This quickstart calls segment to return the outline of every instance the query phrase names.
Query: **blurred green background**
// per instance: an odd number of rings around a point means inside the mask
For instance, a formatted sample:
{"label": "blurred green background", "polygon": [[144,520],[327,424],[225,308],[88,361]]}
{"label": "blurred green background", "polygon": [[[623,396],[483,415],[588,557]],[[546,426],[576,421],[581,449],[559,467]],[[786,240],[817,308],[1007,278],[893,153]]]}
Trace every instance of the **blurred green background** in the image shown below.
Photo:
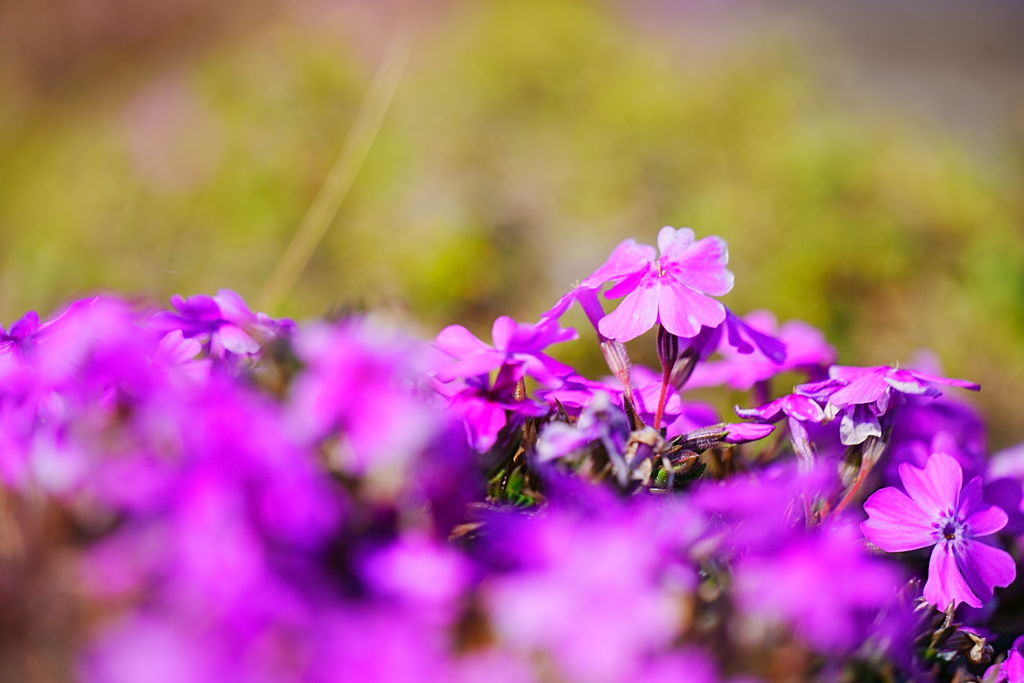
{"label": "blurred green background", "polygon": [[[40,3],[9,1],[0,4],[0,320],[8,324],[29,308],[45,312],[84,293],[113,289],[154,301],[228,286],[252,301],[263,287],[342,147],[390,36],[405,22],[414,26],[411,53],[393,101],[356,182],[307,268],[277,312],[301,319],[352,306],[378,307],[417,321],[425,335],[456,321],[484,334],[500,313],[531,321],[626,236],[651,243],[661,225],[687,226],[728,239],[737,284],[727,303],[741,313],[760,306],[819,325],[849,364],[906,362],[920,346],[935,349],[950,374],[980,380],[995,447],[1024,439],[1019,395],[1024,387],[1024,64],[1021,11],[1006,4],[937,2],[722,3],[502,0],[471,2],[358,2],[342,0],[152,0],[52,0]],[[590,337],[561,352],[591,373],[602,372]],[[636,355],[653,361],[648,345],[636,344]]]}

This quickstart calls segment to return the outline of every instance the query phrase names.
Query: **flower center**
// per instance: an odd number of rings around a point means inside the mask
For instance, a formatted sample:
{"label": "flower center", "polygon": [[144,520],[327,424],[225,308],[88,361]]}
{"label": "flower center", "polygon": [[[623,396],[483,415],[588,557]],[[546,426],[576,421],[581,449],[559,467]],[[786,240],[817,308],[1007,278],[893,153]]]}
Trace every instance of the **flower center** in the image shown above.
{"label": "flower center", "polygon": [[937,540],[956,543],[964,538],[964,525],[962,520],[957,517],[953,511],[949,511],[933,525]]}

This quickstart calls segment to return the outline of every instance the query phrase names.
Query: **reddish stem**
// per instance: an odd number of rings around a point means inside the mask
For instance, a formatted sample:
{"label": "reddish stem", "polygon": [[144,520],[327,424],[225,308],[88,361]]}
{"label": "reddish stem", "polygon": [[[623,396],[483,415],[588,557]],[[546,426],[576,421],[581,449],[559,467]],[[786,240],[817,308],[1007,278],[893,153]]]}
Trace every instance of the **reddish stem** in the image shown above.
{"label": "reddish stem", "polygon": [[843,498],[836,506],[832,513],[833,516],[838,516],[853,499],[866,478],[871,468],[871,463],[865,467],[865,461],[862,461],[861,467],[856,480],[854,481],[846,495]]}
{"label": "reddish stem", "polygon": [[663,367],[663,376],[656,410],[654,420],[653,427],[656,431],[660,430],[666,402],[667,398],[667,391],[672,370],[671,366]]}

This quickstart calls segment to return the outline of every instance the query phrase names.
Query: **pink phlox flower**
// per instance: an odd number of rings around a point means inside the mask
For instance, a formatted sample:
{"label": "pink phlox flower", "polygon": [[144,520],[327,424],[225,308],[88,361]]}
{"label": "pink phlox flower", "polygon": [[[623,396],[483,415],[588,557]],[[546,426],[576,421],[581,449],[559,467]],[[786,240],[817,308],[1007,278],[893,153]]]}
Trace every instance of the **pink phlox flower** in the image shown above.
{"label": "pink phlox flower", "polygon": [[432,388],[447,401],[446,412],[462,421],[469,444],[476,450],[482,452],[489,450],[495,443],[499,434],[509,421],[509,414],[528,417],[539,417],[547,414],[551,408],[528,398],[516,399],[515,390],[517,380],[512,366],[503,366],[494,382],[489,382],[487,376],[476,376],[445,383],[432,378]]}
{"label": "pink phlox flower", "polygon": [[1024,683],[1024,656],[1020,653],[1024,646],[1024,635],[1016,639],[1009,651],[1006,660],[1001,663],[992,665],[985,673],[981,679],[987,683]]}
{"label": "pink phlox flower", "polygon": [[735,571],[735,588],[740,609],[751,617],[769,623],[780,621],[791,625],[797,634],[817,650],[828,652],[846,651],[860,644],[879,613],[900,586],[902,577],[896,567],[863,553],[862,544],[844,527],[826,527],[817,533],[794,536],[777,544],[771,552],[750,554],[737,561]]}
{"label": "pink phlox flower", "polygon": [[543,383],[557,385],[574,372],[572,368],[555,360],[543,352],[548,346],[577,338],[577,332],[570,328],[560,328],[556,319],[542,319],[536,324],[521,324],[506,316],[497,318],[492,327],[493,346],[486,344],[461,325],[452,325],[442,330],[435,339],[435,346],[457,361],[435,372],[435,377],[442,382],[449,382],[455,379],[485,375],[506,365],[513,369],[516,382],[527,374]]}
{"label": "pink phlox flower", "polygon": [[764,310],[755,310],[740,318],[729,311],[726,318],[727,336],[719,332],[715,349],[724,359],[699,365],[687,383],[692,387],[718,386],[724,383],[738,390],[748,390],[756,384],[782,372],[793,370],[807,371],[814,380],[824,376],[825,368],[833,362],[836,353],[817,329],[799,320],[789,320],[780,327],[772,314]]}
{"label": "pink phlox flower", "polygon": [[834,414],[843,408],[854,405],[868,405],[877,416],[887,412],[895,394],[921,395],[933,397],[941,395],[938,385],[959,387],[975,391],[980,390],[980,385],[964,380],[947,378],[908,369],[903,369],[886,366],[863,367],[841,366],[832,366],[829,370],[829,377],[845,383],[828,396],[829,412]]}
{"label": "pink phlox flower", "polygon": [[12,324],[9,331],[6,331],[0,326],[0,350],[16,349],[24,354],[30,351],[40,326],[40,320],[38,314],[34,311],[28,311],[23,317]]}
{"label": "pink phlox flower", "polygon": [[992,598],[994,587],[1007,587],[1016,577],[1015,563],[1009,553],[990,544],[992,535],[1004,528],[1007,523],[1007,514],[1001,508],[985,503],[982,498],[982,480],[978,476],[962,487],[962,467],[950,454],[937,452],[930,456],[923,470],[905,463],[898,469],[906,493],[893,487],[884,488],[874,493],[863,505],[869,519],[861,524],[861,530],[870,541],[886,552],[902,552],[933,546],[923,598],[940,610],[945,610],[952,603],[980,607]]}
{"label": "pink phlox flower", "polygon": [[525,653],[542,653],[551,659],[557,679],[593,683],[611,683],[636,679],[631,676],[642,661],[671,644],[681,623],[681,596],[694,588],[696,576],[691,566],[678,558],[678,524],[664,524],[664,517],[645,507],[619,508],[612,499],[608,510],[594,515],[552,507],[543,515],[518,520],[507,546],[520,562],[518,569],[496,576],[484,586],[484,601],[495,631],[508,646]]}
{"label": "pink phlox flower", "polygon": [[257,356],[262,348],[260,342],[291,335],[295,329],[294,323],[286,319],[275,320],[265,314],[252,312],[238,294],[230,290],[222,289],[213,297],[201,294],[184,298],[179,295],[172,296],[170,301],[176,312],[162,311],[153,316],[148,323],[151,328],[164,334],[179,329],[186,339],[198,338],[212,357],[219,359]]}
{"label": "pink phlox flower", "polygon": [[768,422],[776,422],[785,415],[795,451],[807,463],[813,461],[815,455],[808,429],[809,424],[821,423],[826,420],[825,412],[820,403],[811,397],[799,393],[795,393],[774,400],[757,408],[745,409],[735,406],[735,413],[740,417],[748,419],[756,419]]}
{"label": "pink phlox flower", "polygon": [[624,342],[639,336],[659,323],[678,337],[695,337],[703,327],[717,327],[725,318],[725,306],[706,295],[720,296],[729,292],[733,285],[733,274],[725,267],[728,260],[727,244],[721,238],[712,236],[695,241],[694,232],[687,228],[676,229],[666,226],[658,234],[659,258],[651,246],[638,244],[630,238],[618,245],[605,263],[581,283],[581,287],[596,288],[608,282],[616,283],[604,294],[607,299],[626,297],[616,310],[601,319],[598,326],[604,336]]}
{"label": "pink phlox flower", "polygon": [[456,617],[460,599],[472,579],[473,567],[465,557],[451,546],[438,543],[424,534],[412,532],[402,536],[393,543],[371,554],[361,564],[363,580],[378,596],[393,602],[426,621],[446,625]]}
{"label": "pink phlox flower", "polygon": [[803,512],[802,498],[812,499],[832,492],[837,482],[835,467],[821,465],[803,470],[790,462],[773,465],[763,470],[734,476],[724,481],[704,480],[693,494],[692,501],[710,522],[704,530],[706,540],[716,553],[727,559],[747,553],[763,553],[775,551],[790,536],[803,534],[806,525]]}
{"label": "pink phlox flower", "polygon": [[315,324],[304,327],[295,344],[295,351],[305,370],[297,375],[288,397],[286,412],[289,430],[300,443],[311,444],[332,435],[340,435],[343,446],[336,464],[352,474],[392,471],[398,466],[412,462],[435,432],[439,421],[438,411],[412,389],[420,376],[420,361],[424,345],[417,345],[390,330],[376,328],[365,320],[354,318],[337,325]]}
{"label": "pink phlox flower", "polygon": [[866,367],[832,366],[829,370],[829,376],[838,383],[831,386],[821,383],[823,390],[819,394],[827,395],[826,414],[830,419],[837,414],[843,415],[840,426],[842,443],[849,446],[861,443],[870,436],[880,437],[884,430],[879,418],[887,414],[891,408],[904,402],[907,395],[936,397],[942,395],[937,386],[943,385],[959,387],[977,391],[981,386],[964,380],[946,378],[912,370],[883,366]]}

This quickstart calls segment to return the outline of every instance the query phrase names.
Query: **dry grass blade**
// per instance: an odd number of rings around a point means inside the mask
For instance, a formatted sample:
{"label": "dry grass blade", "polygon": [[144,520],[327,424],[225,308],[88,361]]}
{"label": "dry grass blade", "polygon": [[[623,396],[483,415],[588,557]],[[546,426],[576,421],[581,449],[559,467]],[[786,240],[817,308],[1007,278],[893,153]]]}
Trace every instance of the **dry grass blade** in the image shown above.
{"label": "dry grass blade", "polygon": [[342,150],[270,278],[257,298],[257,309],[273,313],[294,286],[326,232],[359,172],[375,139],[401,78],[410,48],[411,27],[403,24],[395,33],[389,42],[383,59],[374,76]]}

